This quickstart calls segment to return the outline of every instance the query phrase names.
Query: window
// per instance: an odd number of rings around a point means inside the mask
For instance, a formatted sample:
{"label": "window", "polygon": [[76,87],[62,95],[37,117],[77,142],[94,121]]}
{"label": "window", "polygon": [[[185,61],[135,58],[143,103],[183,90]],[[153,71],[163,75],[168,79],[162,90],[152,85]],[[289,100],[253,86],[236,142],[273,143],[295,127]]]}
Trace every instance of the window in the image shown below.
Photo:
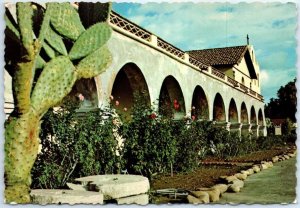
{"label": "window", "polygon": [[245,84],[244,81],[244,77],[242,77],[242,81],[241,79],[243,86]]}

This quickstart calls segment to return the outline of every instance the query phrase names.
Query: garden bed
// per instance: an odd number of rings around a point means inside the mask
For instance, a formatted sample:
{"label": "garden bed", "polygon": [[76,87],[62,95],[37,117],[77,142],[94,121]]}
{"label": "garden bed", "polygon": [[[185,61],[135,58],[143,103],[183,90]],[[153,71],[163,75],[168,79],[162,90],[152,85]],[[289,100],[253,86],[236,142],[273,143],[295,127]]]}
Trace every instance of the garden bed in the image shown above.
{"label": "garden bed", "polygon": [[[259,151],[254,152],[246,155],[224,159],[220,159],[213,157],[206,158],[200,165],[197,169],[191,172],[185,173],[175,173],[172,178],[169,173],[169,175],[158,175],[152,180],[151,185],[151,190],[166,189],[183,189],[191,191],[204,187],[210,187],[217,183],[220,176],[227,175],[232,175],[248,168],[254,163],[259,163],[264,160],[269,161],[275,156],[290,152],[291,147],[277,147],[269,150]],[[156,196],[152,198],[152,203],[185,203],[185,200],[179,199],[172,199],[165,197]]]}

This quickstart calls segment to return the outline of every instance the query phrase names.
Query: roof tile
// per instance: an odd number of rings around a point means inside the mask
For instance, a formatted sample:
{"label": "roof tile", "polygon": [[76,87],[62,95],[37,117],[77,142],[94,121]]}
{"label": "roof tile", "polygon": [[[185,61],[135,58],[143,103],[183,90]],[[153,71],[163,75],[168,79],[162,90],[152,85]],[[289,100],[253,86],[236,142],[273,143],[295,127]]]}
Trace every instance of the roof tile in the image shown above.
{"label": "roof tile", "polygon": [[208,65],[214,66],[219,65],[233,65],[239,63],[243,57],[247,49],[247,45],[243,45],[245,46],[237,46],[221,48],[215,48],[209,49],[197,50],[187,51],[187,53],[198,60]]}

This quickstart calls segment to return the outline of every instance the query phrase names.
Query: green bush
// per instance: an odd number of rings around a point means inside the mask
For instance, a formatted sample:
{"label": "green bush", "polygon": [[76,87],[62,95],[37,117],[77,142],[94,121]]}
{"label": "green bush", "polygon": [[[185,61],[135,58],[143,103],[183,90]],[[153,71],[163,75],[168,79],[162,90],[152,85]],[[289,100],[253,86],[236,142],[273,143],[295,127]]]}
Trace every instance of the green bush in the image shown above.
{"label": "green bush", "polygon": [[41,127],[40,137],[42,146],[42,150],[37,159],[32,170],[33,181],[32,188],[61,188],[65,186],[66,182],[70,182],[79,177],[98,174],[117,173],[122,163],[120,156],[115,155],[118,147],[114,134],[116,127],[113,121],[115,119],[109,109],[101,110],[98,109],[94,111],[86,113],[84,117],[79,116],[76,112],[77,105],[68,104],[58,110],[49,110],[44,117]]}
{"label": "green bush", "polygon": [[174,159],[176,152],[176,142],[171,133],[171,124],[172,120],[164,117],[159,117],[157,113],[153,111],[150,107],[145,104],[140,102],[136,102],[137,104],[133,108],[131,120],[123,123],[120,133],[125,140],[124,143],[124,148],[123,157],[125,161],[125,167],[130,174],[141,174],[150,178],[154,173],[161,172],[165,172],[171,169],[172,164],[174,163]]}
{"label": "green bush", "polygon": [[189,171],[194,169],[198,167],[199,161],[205,157],[208,151],[208,145],[204,127],[206,126],[207,122],[197,121],[193,121],[188,126],[185,120],[179,121],[173,121],[172,130],[172,135],[176,138],[177,147],[176,145],[177,150],[175,159],[174,168],[177,171]]}
{"label": "green bush", "polygon": [[[71,182],[78,177],[98,174],[119,173],[121,169],[126,169],[131,174],[142,174],[150,179],[156,173],[170,173],[173,169],[178,172],[184,172],[193,170],[198,167],[199,161],[208,156],[214,156],[222,159],[242,155],[259,150],[265,150],[277,146],[284,145],[288,142],[295,142],[296,134],[290,134],[280,136],[254,137],[250,135],[241,137],[236,133],[230,132],[223,128],[217,127],[212,121],[195,121],[191,119],[174,120],[169,116],[159,116],[142,97],[134,96],[136,105],[129,111],[120,112],[120,118],[111,107],[103,110],[98,109],[81,115],[75,112],[79,103],[68,102],[57,110],[50,110],[44,115],[40,137],[43,148],[37,159],[32,171],[33,179],[32,188],[60,188],[65,187],[66,182]],[[123,140],[122,145],[118,144],[118,140]]]}

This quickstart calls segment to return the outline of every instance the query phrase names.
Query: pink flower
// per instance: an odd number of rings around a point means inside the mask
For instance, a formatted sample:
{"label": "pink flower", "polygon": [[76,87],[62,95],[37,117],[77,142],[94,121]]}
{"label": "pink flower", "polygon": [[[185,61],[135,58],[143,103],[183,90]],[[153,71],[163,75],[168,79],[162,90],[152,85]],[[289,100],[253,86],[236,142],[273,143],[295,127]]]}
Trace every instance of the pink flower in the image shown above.
{"label": "pink flower", "polygon": [[194,116],[191,117],[193,121],[196,119],[196,116],[192,115]]}
{"label": "pink flower", "polygon": [[115,101],[115,105],[118,106],[119,105],[119,101],[117,101],[119,100]]}
{"label": "pink flower", "polygon": [[192,110],[195,110],[195,106],[192,106]]}
{"label": "pink flower", "polygon": [[173,102],[175,103],[173,104],[175,104],[179,103],[178,102],[175,98]]}
{"label": "pink flower", "polygon": [[123,110],[126,112],[128,109],[125,107]]}
{"label": "pink flower", "polygon": [[156,114],[154,113],[153,113],[148,116],[152,119],[155,119],[156,118]]}
{"label": "pink flower", "polygon": [[79,100],[82,101],[85,99],[83,95],[80,93],[78,96]]}

